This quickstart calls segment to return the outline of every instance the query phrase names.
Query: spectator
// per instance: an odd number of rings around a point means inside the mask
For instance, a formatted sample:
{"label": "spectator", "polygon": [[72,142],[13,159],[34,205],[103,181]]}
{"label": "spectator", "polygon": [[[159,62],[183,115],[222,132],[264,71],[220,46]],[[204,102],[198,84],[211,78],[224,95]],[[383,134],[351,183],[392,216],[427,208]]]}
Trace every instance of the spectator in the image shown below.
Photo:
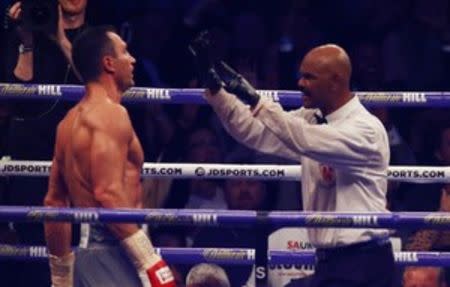
{"label": "spectator", "polygon": [[353,66],[354,70],[352,84],[356,90],[365,91],[378,91],[386,89],[383,80],[383,69],[380,52],[381,53],[379,44],[373,40],[368,40],[356,44],[353,53]]}
{"label": "spectator", "polygon": [[[320,44],[323,44],[325,40],[323,32],[319,26],[323,23],[323,16],[318,22],[313,15],[313,7],[316,1],[302,0],[298,1],[291,1],[287,9],[282,13],[278,20],[279,32],[278,38],[276,44],[278,52],[278,63],[279,83],[278,89],[296,89],[295,84],[298,73],[296,63],[303,58],[306,53],[312,48]],[[302,26],[302,30],[297,28]],[[274,73],[274,71],[269,71],[269,73]]]}
{"label": "spectator", "polygon": [[[432,166],[446,166],[450,165],[450,121],[444,119],[440,121],[429,124],[433,124],[423,136],[428,139],[429,143],[425,145],[429,160],[425,163]],[[435,211],[439,209],[439,207],[441,196],[441,191],[444,186],[442,183],[433,183],[431,184],[423,185],[423,184],[415,186],[415,188],[409,191],[408,195],[405,199],[405,206],[408,211]]]}
{"label": "spectator", "polygon": [[[71,42],[86,26],[85,19],[87,0],[76,1],[63,0],[59,1],[61,10],[56,38],[43,31],[31,31],[22,26],[20,20],[22,16],[20,8],[22,2],[17,2],[9,11],[9,15],[16,24],[16,37],[9,42],[14,49],[8,58],[15,62],[11,63],[8,70],[9,80],[13,82],[22,82],[50,84],[77,84],[81,83],[72,67],[71,60]],[[8,152],[13,160],[49,160],[52,156],[56,127],[57,123],[68,110],[69,104],[59,103],[57,98],[56,102],[47,102],[28,100],[24,102],[15,102],[12,111],[13,115],[10,125],[10,132],[7,141],[9,148]],[[12,178],[10,187],[13,195],[12,203],[18,205],[38,205],[42,202],[47,186],[47,178]],[[43,242],[41,234],[37,237],[32,236],[27,224],[27,243],[36,243]],[[21,52],[17,53],[17,41],[22,44]],[[24,190],[32,190],[25,197],[23,193]],[[34,145],[30,149],[30,143]]]}
{"label": "spectator", "polygon": [[[143,78],[144,86],[159,87],[166,87],[167,85],[162,79],[158,68],[162,59],[160,56],[170,36],[173,32],[173,26],[174,18],[171,11],[167,9],[151,9],[135,19],[133,23],[134,31],[133,41],[131,42],[131,46],[136,52],[138,56],[137,60],[142,69],[142,75],[138,73],[138,79]],[[148,40],[148,35],[152,35],[151,41]]]}
{"label": "spectator", "polygon": [[[204,107],[194,104],[184,104],[166,109],[158,105],[152,105],[147,111],[148,116],[146,122],[146,137],[158,147],[154,150],[158,150],[156,160],[163,162],[178,162],[182,161],[187,162],[222,162],[224,143],[220,142],[217,137],[216,128],[209,128],[213,125],[210,119],[211,111]],[[174,208],[183,208],[188,200],[189,194],[185,191],[192,182],[189,180],[153,179],[144,179],[144,191],[146,207],[156,207],[164,206]],[[192,135],[194,142],[203,141],[203,143],[195,144],[196,148],[192,152],[198,155],[190,154],[191,146],[186,145]],[[176,190],[183,190],[178,194]],[[203,158],[195,158],[199,156]]]}
{"label": "spectator", "polygon": [[39,83],[79,83],[81,80],[73,68],[71,57],[71,42],[86,26],[85,20],[86,12],[87,0],[76,1],[68,0],[59,0],[60,10],[57,16],[58,20],[56,30],[56,34],[50,34],[51,32],[43,30],[38,30],[32,31],[29,27],[22,24],[22,2],[16,2],[9,10],[9,16],[15,25],[16,37],[13,37],[12,46],[18,52],[10,55],[10,59],[16,62],[10,63],[15,67],[8,72],[11,80],[27,82],[33,81]]}
{"label": "spectator", "polygon": [[[9,122],[9,106],[2,104],[0,108],[0,158],[6,155],[6,141],[8,129],[6,127]],[[2,276],[1,278],[2,282],[5,286],[15,286],[16,282],[16,274],[19,267],[18,267],[16,262],[4,261],[0,261],[0,268]],[[0,222],[0,244],[17,244],[18,242],[17,234],[13,228],[13,225],[6,222]],[[8,189],[8,177],[0,177],[0,205],[7,205],[10,201],[11,194]]]}
{"label": "spectator", "polygon": [[[7,126],[10,120],[10,109],[8,104],[0,104],[0,158],[7,155],[7,151],[6,140],[8,135],[8,131]],[[11,229],[8,222],[0,222],[0,243],[5,243],[16,240],[14,232]],[[7,205],[10,201],[9,199],[10,195],[7,188],[8,178],[6,177],[0,177],[0,205]],[[15,240],[11,240],[13,236]]]}
{"label": "spectator", "polygon": [[[203,208],[226,209],[227,207],[221,187],[218,180],[202,179],[193,179],[189,180],[180,180],[174,181],[166,203],[166,207],[173,208]],[[191,134],[187,136],[187,141],[185,149],[185,154],[182,161],[197,163],[221,163],[223,157],[222,152],[218,145],[217,138],[214,132],[210,128],[202,127],[194,130]],[[181,140],[180,145],[186,142]]]}
{"label": "spectator", "polygon": [[[379,108],[374,108],[370,110],[383,124],[386,129],[388,136],[390,152],[391,153],[389,165],[415,165],[417,162],[414,154],[408,143],[404,140],[399,131],[399,130],[393,121],[391,115],[391,111],[387,108]],[[388,200],[388,209],[392,211],[399,211],[405,209],[404,202],[414,185],[407,183],[403,183],[392,181],[388,181],[388,192],[387,196]]]}
{"label": "spectator", "polygon": [[257,180],[239,179],[230,179],[225,182],[225,196],[227,203],[229,209],[234,210],[260,210],[269,205],[270,198],[266,189],[266,184],[262,181]]}
{"label": "spectator", "polygon": [[[450,184],[434,183],[436,184],[420,185],[415,189],[410,191],[408,198],[410,209],[422,211],[431,211],[450,212]],[[419,230],[407,239],[406,250],[423,251],[450,251],[450,232],[438,230]],[[439,131],[435,134],[433,153],[436,161],[436,164],[446,166],[450,165],[450,123],[447,122],[436,129]],[[450,282],[450,278],[446,278],[448,285]]]}
{"label": "spectator", "polygon": [[[40,30],[32,31],[23,26],[21,6],[23,2],[17,2],[9,9],[8,14],[13,27],[8,36],[6,71],[7,80],[11,82],[50,84],[81,84],[80,79],[73,68],[71,57],[71,41],[86,28],[86,8],[88,0],[59,0],[60,12],[56,14],[57,20],[56,35]],[[71,104],[60,102],[57,97],[54,101],[29,100],[25,101],[11,101],[12,107],[12,118],[10,122],[7,141],[8,153],[13,160],[51,160],[53,153],[53,146],[57,124],[69,108]],[[47,188],[48,178],[11,177],[9,183],[10,200],[8,204],[17,205],[42,205]],[[16,286],[50,286],[48,268],[47,263],[21,262],[17,270],[30,270],[27,276],[17,276]],[[14,225],[19,237],[19,244],[40,245],[45,243],[42,224],[18,223]],[[72,236],[76,240],[78,235],[77,228]],[[37,1],[27,1],[33,4]]]}
{"label": "spectator", "polygon": [[413,6],[413,18],[416,22],[415,33],[412,38],[417,37],[414,45],[416,53],[409,59],[411,64],[416,65],[416,71],[409,76],[412,83],[419,82],[421,86],[417,89],[428,90],[438,90],[443,88],[445,80],[444,71],[444,54],[441,48],[443,41],[443,36],[449,22],[449,10],[450,6],[448,0],[436,0],[432,2],[421,0],[415,0]]}
{"label": "spectator", "polygon": [[410,267],[405,270],[403,277],[403,287],[446,287],[447,285],[444,279],[444,271],[442,268],[434,267]]}
{"label": "spectator", "polygon": [[203,263],[194,266],[189,272],[186,279],[186,287],[226,287],[237,286],[235,285],[231,285],[226,273],[220,266],[213,264],[209,264]]}
{"label": "spectator", "polygon": [[265,47],[267,39],[264,24],[261,17],[257,14],[252,12],[244,12],[237,15],[232,23],[233,27],[233,36],[232,42],[235,46],[233,48],[237,50],[239,53],[243,52],[249,55],[261,52],[261,47]]}
{"label": "spectator", "polygon": [[[444,55],[441,50],[442,39],[441,34],[445,28],[446,20],[446,10],[448,5],[448,1],[434,1],[432,6],[428,1],[416,0],[418,1],[375,1],[376,3],[381,2],[378,9],[383,14],[390,14],[389,25],[382,29],[378,28],[377,30],[384,30],[382,47],[383,55],[383,61],[385,68],[385,81],[392,88],[396,89],[419,90],[436,90],[440,89],[443,83],[444,59]],[[390,3],[389,6],[395,6],[395,13],[386,13],[385,2]],[[378,19],[386,18],[379,15]]]}
{"label": "spectator", "polygon": [[[194,238],[194,247],[201,247],[240,248],[249,248],[256,249],[256,268],[265,268],[267,263],[266,253],[267,247],[267,237],[269,231],[262,229],[222,228],[219,233],[213,228],[201,228]],[[276,193],[269,189],[269,185],[265,182],[246,179],[227,179],[224,185],[225,198],[229,209],[236,210],[271,210],[275,202],[274,197]],[[225,269],[229,277],[232,286],[242,286],[255,279],[251,278],[252,272],[252,268],[248,266],[237,267],[228,265]],[[251,160],[236,159],[237,162],[253,163]],[[265,278],[256,278],[264,282]]]}

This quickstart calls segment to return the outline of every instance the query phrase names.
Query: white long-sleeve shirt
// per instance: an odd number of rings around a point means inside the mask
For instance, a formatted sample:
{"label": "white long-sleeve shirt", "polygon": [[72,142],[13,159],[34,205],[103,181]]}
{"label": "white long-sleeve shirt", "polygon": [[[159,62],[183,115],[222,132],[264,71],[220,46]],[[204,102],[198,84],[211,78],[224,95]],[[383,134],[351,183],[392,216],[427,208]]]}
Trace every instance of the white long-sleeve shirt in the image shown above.
{"label": "white long-sleeve shirt", "polygon": [[[361,212],[387,212],[386,205],[387,180],[386,175],[390,154],[387,134],[381,122],[364,108],[357,97],[353,97],[350,101],[326,117],[327,125],[317,125],[314,114],[320,114],[319,110],[302,108],[287,113],[278,104],[262,98],[254,113],[233,95],[223,90],[213,96],[207,94],[206,98],[213,108],[229,133],[238,141],[254,149],[301,162],[302,168],[302,190],[303,206],[305,211]],[[369,240],[375,237],[389,235],[387,230],[367,229],[308,228],[308,236],[315,247],[322,248],[341,246]]]}

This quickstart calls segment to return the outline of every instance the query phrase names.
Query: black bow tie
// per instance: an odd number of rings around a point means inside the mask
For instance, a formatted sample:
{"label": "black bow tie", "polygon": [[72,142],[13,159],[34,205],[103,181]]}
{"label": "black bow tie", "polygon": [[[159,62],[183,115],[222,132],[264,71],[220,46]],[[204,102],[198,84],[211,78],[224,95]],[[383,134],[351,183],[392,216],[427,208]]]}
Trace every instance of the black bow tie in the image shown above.
{"label": "black bow tie", "polygon": [[317,124],[326,124],[328,123],[325,117],[321,116],[317,114],[314,114],[314,116],[316,120]]}

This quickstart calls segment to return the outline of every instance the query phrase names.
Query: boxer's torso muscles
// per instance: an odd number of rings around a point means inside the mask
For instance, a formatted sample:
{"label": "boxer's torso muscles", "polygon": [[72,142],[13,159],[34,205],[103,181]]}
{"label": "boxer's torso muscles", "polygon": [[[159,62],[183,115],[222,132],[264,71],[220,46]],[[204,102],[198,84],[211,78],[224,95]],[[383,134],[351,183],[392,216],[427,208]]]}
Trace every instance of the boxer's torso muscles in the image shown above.
{"label": "boxer's torso muscles", "polygon": [[[93,171],[91,165],[94,134],[100,130],[112,128],[111,125],[118,124],[108,105],[118,105],[108,101],[88,100],[83,100],[69,111],[58,130],[60,157],[59,157],[62,174],[70,196],[71,202],[78,207],[100,207],[99,203],[95,200],[92,180],[91,176]],[[139,207],[141,204],[141,199],[142,187],[140,181],[140,174],[144,158],[142,148],[138,139],[130,124],[130,138],[126,147],[126,160],[124,164],[123,177],[123,189],[122,194],[126,207]],[[105,120],[106,116],[110,120]]]}

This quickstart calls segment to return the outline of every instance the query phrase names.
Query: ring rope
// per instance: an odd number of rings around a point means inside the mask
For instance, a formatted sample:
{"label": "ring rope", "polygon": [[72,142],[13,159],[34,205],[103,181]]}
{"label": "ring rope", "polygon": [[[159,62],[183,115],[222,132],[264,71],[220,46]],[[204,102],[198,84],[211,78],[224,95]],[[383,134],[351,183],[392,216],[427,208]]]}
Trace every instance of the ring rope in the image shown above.
{"label": "ring rope", "polygon": [[[198,178],[221,179],[231,178],[235,179],[240,178],[270,180],[301,180],[301,165],[258,165],[214,164],[180,163],[144,163],[142,171],[142,176],[156,178],[164,177],[175,178]],[[435,166],[389,166],[387,174],[387,178],[392,181],[397,181],[419,183],[435,183],[439,182],[446,183],[450,183],[450,166],[445,167]],[[4,159],[0,161],[0,175],[21,176],[48,176],[51,166],[51,161],[20,161]]]}
{"label": "ring rope", "polygon": [[379,228],[386,229],[405,228],[450,229],[450,213],[428,212],[403,212],[381,213],[350,213],[316,212],[271,211],[231,210],[176,209],[117,209],[95,208],[61,208],[10,206],[0,206],[0,221],[8,221],[37,222],[48,221],[87,222],[104,222],[108,223],[120,222],[146,223],[155,225],[208,226],[251,227],[257,225],[267,225],[273,227],[285,227],[289,226],[300,227],[329,227],[352,228]]}
{"label": "ring rope", "polygon": [[[411,107],[450,107],[450,92],[433,92],[429,91],[415,92],[378,92],[367,91],[353,93],[360,98],[363,104],[370,106]],[[77,85],[56,85],[34,84],[22,84],[0,83],[0,99],[26,99],[30,98],[46,100],[61,96],[63,100],[75,101],[80,99],[85,90],[83,86]],[[124,95],[124,101],[133,102],[153,102],[177,104],[207,104],[203,97],[204,89],[168,89],[139,87],[135,87],[128,90]],[[302,105],[302,93],[298,91],[274,90],[258,90],[259,94],[286,107],[297,107]]]}
{"label": "ring rope", "polygon": [[[177,264],[206,263],[211,263],[229,265],[253,265],[255,262],[255,249],[225,248],[155,248],[155,252],[163,257],[170,263]],[[48,258],[47,248],[44,246],[23,246],[4,244],[0,244],[0,259],[33,260],[40,260]]]}
{"label": "ring rope", "polygon": [[[156,253],[160,255],[171,264],[213,263],[227,265],[253,265],[255,262],[255,249],[205,248],[155,248]],[[395,261],[397,265],[406,266],[450,266],[450,252],[394,252]],[[45,260],[49,257],[45,246],[21,246],[4,244],[0,244],[0,260]],[[295,252],[280,250],[268,250],[268,264],[275,265],[285,264],[300,265],[314,265],[316,260],[315,251],[307,251]]]}
{"label": "ring rope", "polygon": [[[450,266],[450,252],[394,252],[395,261],[397,265],[406,266]],[[313,251],[307,251],[295,252],[280,250],[271,250],[269,253],[269,262],[272,264],[309,264],[314,265],[316,261],[315,252]]]}

